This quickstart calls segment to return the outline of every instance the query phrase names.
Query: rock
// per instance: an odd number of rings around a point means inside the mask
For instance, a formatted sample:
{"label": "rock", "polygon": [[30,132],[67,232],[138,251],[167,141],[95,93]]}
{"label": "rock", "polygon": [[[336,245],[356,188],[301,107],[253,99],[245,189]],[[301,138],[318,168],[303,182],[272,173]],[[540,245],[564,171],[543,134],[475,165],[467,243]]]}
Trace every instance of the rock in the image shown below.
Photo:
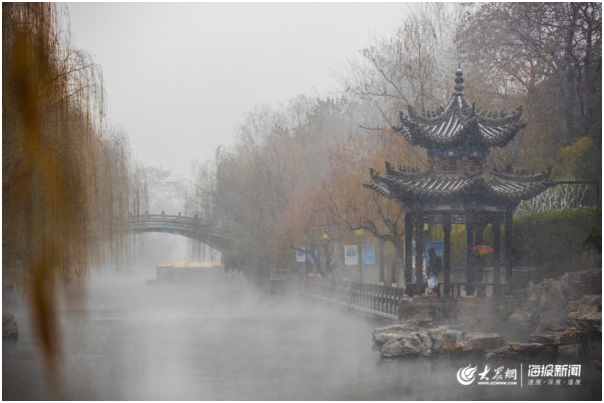
{"label": "rock", "polygon": [[386,332],[391,333],[414,331],[418,331],[418,327],[407,323],[400,323],[392,325],[383,327],[375,329],[373,332],[374,337],[378,334]]}
{"label": "rock", "polygon": [[543,358],[552,359],[556,357],[557,351],[557,347],[545,345],[540,343],[528,343],[512,342],[508,342],[508,345],[515,354],[516,354],[519,359],[536,358]]}
{"label": "rock", "polygon": [[423,330],[418,330],[417,335],[420,341],[424,346],[427,352],[431,355],[433,347],[433,342],[427,331]]}
{"label": "rock", "polygon": [[575,361],[580,359],[582,354],[582,345],[578,344],[570,344],[568,345],[563,345],[558,347],[558,358],[562,360],[570,360]]}
{"label": "rock", "polygon": [[384,358],[388,358],[397,357],[401,355],[403,350],[402,344],[397,341],[399,340],[392,339],[394,340],[390,340],[382,346],[381,352],[381,356]]}
{"label": "rock", "polygon": [[427,333],[434,343],[440,341],[441,343],[444,336],[449,329],[449,326],[438,326],[431,328],[427,329]]}
{"label": "rock", "polygon": [[429,355],[428,351],[417,336],[412,334],[407,334],[397,339],[393,339],[384,344],[382,348],[381,355],[384,358],[391,358],[401,356],[408,356]]}
{"label": "rock", "polygon": [[594,312],[577,318],[574,322],[578,328],[584,330],[588,332],[600,333],[601,338],[602,326],[602,312]]}
{"label": "rock", "polygon": [[567,299],[565,295],[565,287],[562,286],[567,282],[553,279],[548,279],[536,285],[529,284],[529,298],[534,301],[539,312],[541,313],[537,319],[538,323],[540,327],[552,330],[562,329],[566,326],[567,312],[566,307],[567,303]]}
{"label": "rock", "polygon": [[545,333],[534,334],[529,337],[529,343],[535,343],[553,345],[559,345],[563,343],[564,332],[547,332]]}
{"label": "rock", "polygon": [[522,313],[515,313],[511,315],[508,319],[508,322],[514,324],[526,324],[526,323],[530,324],[532,321],[532,316],[530,313],[524,312]]}
{"label": "rock", "polygon": [[382,332],[374,337],[374,342],[376,345],[381,346],[393,340],[399,340],[406,337],[416,337],[415,332]]}
{"label": "rock", "polygon": [[536,285],[529,285],[529,298],[534,299],[541,311],[559,308],[563,308],[566,304],[566,298],[563,291],[562,282],[558,280],[551,279],[547,279]]}
{"label": "rock", "polygon": [[437,327],[431,328],[426,331],[428,335],[432,341],[432,350],[435,352],[442,352],[443,348],[443,340],[444,336],[449,328],[448,326],[439,326]]}
{"label": "rock", "polygon": [[519,355],[508,345],[504,346],[496,349],[491,352],[487,353],[486,358],[488,360],[511,360],[516,359]]}
{"label": "rock", "polygon": [[578,329],[574,327],[568,327],[563,333],[560,341],[562,345],[573,344],[584,344],[587,340],[587,333]]}
{"label": "rock", "polygon": [[589,314],[589,313],[600,312],[602,311],[602,306],[601,295],[583,295],[580,299],[576,300],[570,302],[568,308],[568,321],[571,322],[580,317]]}
{"label": "rock", "polygon": [[451,329],[447,329],[443,336],[442,341],[442,351],[456,351],[458,348],[457,342],[462,340],[466,332]]}
{"label": "rock", "polygon": [[508,346],[515,352],[520,353],[535,353],[539,352],[543,350],[545,346],[540,343],[528,343],[512,342],[508,342]]}
{"label": "rock", "polygon": [[585,295],[602,295],[602,268],[573,272],[569,272],[563,275],[560,280],[566,287],[565,293],[568,297],[569,300],[575,300],[580,298]]}
{"label": "rock", "polygon": [[2,333],[2,341],[14,341],[18,340],[18,328],[16,320],[13,314],[7,312],[3,312]]}
{"label": "rock", "polygon": [[375,329],[372,335],[373,340],[376,345],[381,346],[393,339],[401,338],[403,335],[416,332],[419,329],[415,326],[407,324],[396,324],[393,325]]}
{"label": "rock", "polygon": [[466,351],[485,351],[497,349],[505,344],[504,340],[500,335],[492,333],[466,333],[463,340],[458,341],[458,347],[461,346],[461,350]]}
{"label": "rock", "polygon": [[566,328],[567,310],[564,308],[558,308],[558,309],[542,311],[538,319],[539,327],[551,331],[557,331],[562,330]]}

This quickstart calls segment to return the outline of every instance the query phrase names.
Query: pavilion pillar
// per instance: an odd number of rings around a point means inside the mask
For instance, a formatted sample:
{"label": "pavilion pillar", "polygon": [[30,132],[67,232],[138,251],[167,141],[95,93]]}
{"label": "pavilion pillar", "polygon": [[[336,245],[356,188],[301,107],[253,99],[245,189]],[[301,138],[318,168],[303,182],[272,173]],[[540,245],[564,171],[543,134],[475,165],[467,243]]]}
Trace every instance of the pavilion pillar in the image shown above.
{"label": "pavilion pillar", "polygon": [[406,213],[405,218],[405,230],[404,247],[404,271],[405,289],[408,296],[413,296],[414,294],[413,290],[412,269],[412,236],[414,219],[414,215],[410,213]]}
{"label": "pavilion pillar", "polygon": [[512,234],[513,220],[512,211],[506,212],[504,217],[505,225],[505,279],[505,292],[508,296],[512,294]]}
{"label": "pavilion pillar", "polygon": [[451,226],[452,228],[451,219],[451,214],[446,214],[444,223],[443,224],[444,235],[443,256],[444,282],[444,296],[450,296],[451,292],[450,285],[451,257]]}
{"label": "pavilion pillar", "polygon": [[474,258],[473,254],[474,238],[474,215],[472,211],[468,210],[466,214],[466,291],[467,295],[472,295],[474,294],[476,282],[474,274]]}
{"label": "pavilion pillar", "polygon": [[[484,274],[486,266],[484,256],[480,255],[474,255],[474,274],[476,283],[477,291],[477,296],[482,297],[486,297],[486,287],[484,284]],[[486,226],[486,222],[484,216],[477,217],[475,214],[474,235],[474,245],[483,245],[483,238],[484,230]]]}
{"label": "pavilion pillar", "polygon": [[423,274],[423,252],[424,248],[423,235],[423,214],[419,212],[416,216],[415,227],[416,225],[415,242],[415,263],[416,285],[416,294],[420,294],[420,295],[424,293]]}
{"label": "pavilion pillar", "polygon": [[493,248],[494,248],[493,257],[494,262],[493,273],[493,295],[500,295],[501,291],[500,288],[500,284],[501,246],[501,219],[499,214],[495,214],[492,224]]}

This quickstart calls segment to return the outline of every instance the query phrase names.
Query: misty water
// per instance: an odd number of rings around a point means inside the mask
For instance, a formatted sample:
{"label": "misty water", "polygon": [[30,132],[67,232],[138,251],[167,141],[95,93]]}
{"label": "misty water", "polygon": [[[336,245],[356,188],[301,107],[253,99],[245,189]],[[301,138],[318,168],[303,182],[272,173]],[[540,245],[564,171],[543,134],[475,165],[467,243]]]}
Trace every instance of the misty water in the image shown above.
{"label": "misty water", "polygon": [[[441,359],[381,360],[377,351],[372,350],[371,332],[377,327],[388,324],[335,306],[298,297],[287,297],[259,292],[249,285],[241,274],[209,270],[204,281],[193,284],[148,284],[144,281],[155,277],[153,269],[147,271],[109,270],[92,274],[84,297],[62,303],[61,328],[63,339],[63,357],[61,361],[63,398],[83,400],[371,400],[544,399],[550,396],[556,399],[589,398],[589,386],[570,388],[465,387],[456,382],[456,371],[469,363]],[[15,313],[19,322],[19,342],[3,344],[3,400],[31,400],[52,398],[42,376],[42,369],[26,309],[16,308]]]}

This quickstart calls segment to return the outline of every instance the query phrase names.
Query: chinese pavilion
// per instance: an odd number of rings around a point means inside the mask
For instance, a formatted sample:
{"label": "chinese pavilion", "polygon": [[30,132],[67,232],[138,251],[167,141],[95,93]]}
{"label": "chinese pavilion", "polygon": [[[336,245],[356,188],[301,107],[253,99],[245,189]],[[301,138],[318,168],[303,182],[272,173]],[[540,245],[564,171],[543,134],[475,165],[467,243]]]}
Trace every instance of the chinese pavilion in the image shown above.
{"label": "chinese pavilion", "polygon": [[[496,114],[480,111],[463,97],[463,73],[459,68],[456,72],[454,92],[446,107],[420,116],[412,107],[408,107],[408,116],[400,113],[400,126],[392,128],[411,143],[427,149],[431,164],[430,169],[422,172],[415,168],[395,168],[386,161],[386,174],[380,174],[371,168],[371,182],[363,185],[385,197],[396,200],[405,210],[405,248],[404,274],[407,294],[412,295],[423,291],[422,281],[423,255],[423,229],[425,224],[442,225],[444,234],[443,251],[444,295],[451,295],[451,225],[456,224],[466,224],[466,295],[474,295],[478,281],[479,294],[482,289],[476,269],[480,258],[474,253],[474,246],[482,244],[483,233],[488,223],[492,224],[493,244],[493,289],[498,295],[503,289],[507,293],[511,293],[512,275],[512,214],[520,202],[531,198],[553,185],[549,180],[549,171],[538,174],[500,172],[487,166],[486,161],[491,147],[505,147],[526,124],[521,122],[522,108],[509,115],[502,113]],[[503,222],[504,227],[505,289],[500,282],[501,254],[501,226]],[[413,286],[412,251],[413,233],[415,233],[415,287]]]}

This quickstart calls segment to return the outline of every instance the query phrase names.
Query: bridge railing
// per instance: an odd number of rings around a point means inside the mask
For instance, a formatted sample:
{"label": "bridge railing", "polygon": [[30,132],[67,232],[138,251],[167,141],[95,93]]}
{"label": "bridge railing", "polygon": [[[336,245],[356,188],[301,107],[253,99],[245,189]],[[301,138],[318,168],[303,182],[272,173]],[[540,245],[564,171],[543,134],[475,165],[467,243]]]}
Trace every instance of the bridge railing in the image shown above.
{"label": "bridge railing", "polygon": [[327,300],[373,315],[388,318],[386,319],[397,320],[398,316],[399,303],[403,298],[404,294],[404,290],[400,288],[379,285],[365,284],[347,281],[335,281],[329,278],[308,276],[302,276],[298,277],[294,277],[290,283],[298,291],[304,294]]}
{"label": "bridge railing", "polygon": [[229,237],[230,233],[227,229],[221,227],[212,221],[196,217],[191,217],[180,215],[152,214],[144,214],[146,215],[130,216],[130,227],[136,229],[140,228],[141,229],[152,227],[162,227],[187,228],[193,231],[201,227],[210,228],[212,233],[218,236]]}

